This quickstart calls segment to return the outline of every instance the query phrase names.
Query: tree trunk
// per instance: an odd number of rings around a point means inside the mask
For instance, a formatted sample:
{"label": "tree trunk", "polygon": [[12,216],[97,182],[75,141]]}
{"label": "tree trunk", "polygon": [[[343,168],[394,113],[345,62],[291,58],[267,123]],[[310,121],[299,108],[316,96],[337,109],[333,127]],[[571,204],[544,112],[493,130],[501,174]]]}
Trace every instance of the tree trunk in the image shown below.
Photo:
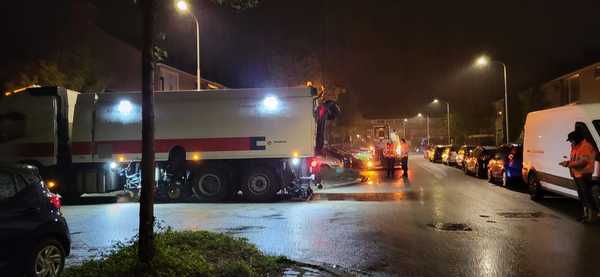
{"label": "tree trunk", "polygon": [[153,82],[153,70],[154,66],[153,55],[153,38],[155,18],[154,16],[155,0],[140,0],[143,21],[142,72],[142,141],[141,182],[139,226],[138,258],[141,263],[148,265],[154,257],[154,239],[153,226],[154,220],[153,209],[154,191],[155,187],[154,172],[155,153],[154,152],[154,113]]}

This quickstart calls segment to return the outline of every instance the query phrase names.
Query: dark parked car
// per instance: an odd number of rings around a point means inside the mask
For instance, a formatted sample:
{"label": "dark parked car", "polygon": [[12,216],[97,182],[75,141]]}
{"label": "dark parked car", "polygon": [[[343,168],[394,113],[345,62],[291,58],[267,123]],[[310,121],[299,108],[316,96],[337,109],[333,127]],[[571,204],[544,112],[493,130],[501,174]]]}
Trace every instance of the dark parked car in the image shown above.
{"label": "dark parked car", "polygon": [[473,150],[474,150],[475,146],[465,145],[464,145],[460,147],[457,153],[456,162],[456,166],[460,168],[464,168],[464,163],[466,159],[467,158],[471,155]]}
{"label": "dark parked car", "polygon": [[433,148],[432,155],[430,155],[430,161],[431,161],[435,163],[441,163],[442,161],[442,155],[447,146],[445,145],[438,145]]}
{"label": "dark parked car", "polygon": [[514,184],[521,181],[522,175],[522,146],[518,144],[501,145],[496,154],[490,161],[488,165],[488,180],[492,183],[500,183],[505,186]]}
{"label": "dark parked car", "polygon": [[61,204],[60,196],[50,192],[41,179],[36,168],[28,165],[0,164],[0,276],[58,276],[64,267],[65,257],[69,255],[70,249],[70,237],[67,224],[60,210]]}
{"label": "dark parked car", "polygon": [[493,146],[477,146],[473,151],[471,155],[465,159],[465,163],[464,170],[466,174],[472,174],[479,178],[486,178],[488,170],[487,169],[488,164],[497,151],[497,147]]}

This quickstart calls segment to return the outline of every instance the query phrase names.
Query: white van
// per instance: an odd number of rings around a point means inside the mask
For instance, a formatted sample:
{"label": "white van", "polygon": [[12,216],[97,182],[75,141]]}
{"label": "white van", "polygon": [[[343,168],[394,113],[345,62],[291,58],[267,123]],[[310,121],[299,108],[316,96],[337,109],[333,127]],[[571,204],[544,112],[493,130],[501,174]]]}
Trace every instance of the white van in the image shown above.
{"label": "white van", "polygon": [[[577,198],[577,190],[568,168],[560,166],[559,162],[569,158],[571,148],[570,143],[566,141],[567,135],[577,127],[586,132],[586,139],[595,146],[597,152],[600,141],[600,103],[595,104],[571,105],[528,113],[525,124],[523,152],[523,178],[528,185],[530,194],[532,199],[542,199],[544,191],[549,191],[573,198]],[[595,179],[598,180],[599,162],[596,161]]]}

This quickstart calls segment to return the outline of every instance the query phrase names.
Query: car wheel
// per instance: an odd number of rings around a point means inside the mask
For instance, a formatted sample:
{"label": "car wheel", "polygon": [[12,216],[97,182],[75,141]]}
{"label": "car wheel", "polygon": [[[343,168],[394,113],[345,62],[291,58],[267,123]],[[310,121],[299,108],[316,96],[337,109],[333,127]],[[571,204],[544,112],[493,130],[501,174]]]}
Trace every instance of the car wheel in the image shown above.
{"label": "car wheel", "polygon": [[511,184],[510,179],[508,179],[507,175],[506,177],[506,172],[502,172],[502,185],[505,187],[509,187]]}
{"label": "car wheel", "polygon": [[37,244],[27,264],[27,276],[34,277],[59,276],[64,267],[65,259],[65,251],[61,243],[55,239],[44,239]]}
{"label": "car wheel", "polygon": [[488,178],[488,182],[495,185],[497,184],[496,181],[491,172],[491,170],[488,170],[487,176]]}
{"label": "car wheel", "polygon": [[543,198],[543,191],[539,182],[535,174],[531,173],[528,177],[528,186],[531,200],[539,200]]}
{"label": "car wheel", "polygon": [[274,200],[276,193],[280,190],[280,186],[275,174],[268,168],[257,166],[244,173],[241,188],[245,199],[252,202],[266,202]]}
{"label": "car wheel", "polygon": [[195,197],[202,202],[219,202],[227,200],[232,194],[232,186],[227,175],[221,170],[214,168],[202,168],[194,171],[191,183],[191,188]]}

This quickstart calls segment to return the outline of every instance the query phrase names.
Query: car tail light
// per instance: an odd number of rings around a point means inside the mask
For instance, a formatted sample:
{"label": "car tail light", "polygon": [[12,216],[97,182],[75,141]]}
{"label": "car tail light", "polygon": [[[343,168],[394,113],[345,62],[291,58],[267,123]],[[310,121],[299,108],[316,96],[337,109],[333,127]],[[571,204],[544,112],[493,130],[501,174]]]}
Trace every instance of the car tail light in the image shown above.
{"label": "car tail light", "polygon": [[61,208],[61,200],[59,195],[52,193],[50,193],[48,194],[49,202],[54,208],[59,209]]}

